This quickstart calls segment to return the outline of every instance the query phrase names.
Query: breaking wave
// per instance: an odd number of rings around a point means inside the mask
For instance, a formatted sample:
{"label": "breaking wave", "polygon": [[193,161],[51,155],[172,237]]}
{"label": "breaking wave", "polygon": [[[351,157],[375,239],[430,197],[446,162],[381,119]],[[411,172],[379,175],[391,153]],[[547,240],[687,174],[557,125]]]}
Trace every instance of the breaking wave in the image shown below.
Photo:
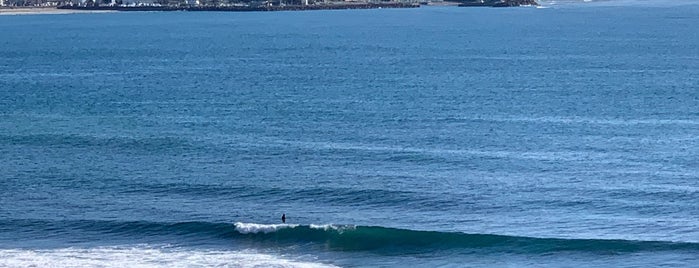
{"label": "breaking wave", "polygon": [[70,248],[33,250],[29,249],[0,249],[0,267],[113,267],[117,268],[126,267],[241,267],[289,267],[308,268],[337,267],[329,264],[318,263],[313,261],[296,260],[268,254],[264,254],[252,251],[193,250],[146,247],[101,247],[97,248]]}
{"label": "breaking wave", "polygon": [[455,232],[424,231],[373,226],[338,225],[334,224],[318,225],[238,223],[190,222],[169,223],[153,222],[85,221],[66,221],[56,222],[21,220],[0,221],[0,230],[9,226],[27,226],[35,231],[39,225],[46,230],[69,230],[76,232],[100,233],[104,235],[133,236],[184,236],[211,239],[229,239],[234,242],[252,242],[262,246],[295,245],[299,244],[320,245],[329,250],[345,251],[410,250],[466,249],[493,252],[524,253],[542,253],[568,251],[577,252],[614,253],[657,251],[684,251],[699,252],[699,243],[686,242],[617,240],[599,239],[579,239],[543,238],[487,234],[472,234]]}

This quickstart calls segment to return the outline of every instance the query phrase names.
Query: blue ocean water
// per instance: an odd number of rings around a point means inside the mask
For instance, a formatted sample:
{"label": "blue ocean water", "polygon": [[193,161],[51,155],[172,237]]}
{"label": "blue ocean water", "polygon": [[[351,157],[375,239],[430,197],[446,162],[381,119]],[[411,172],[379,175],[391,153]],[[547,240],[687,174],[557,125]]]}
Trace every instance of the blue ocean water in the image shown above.
{"label": "blue ocean water", "polygon": [[[639,1],[580,3],[546,1],[544,8],[433,8],[260,13],[174,12],[0,16],[0,267],[52,266],[187,267],[191,266],[272,267],[436,267],[699,267],[699,29],[699,5],[688,2],[653,2]],[[279,223],[282,212],[287,215],[287,224]]]}

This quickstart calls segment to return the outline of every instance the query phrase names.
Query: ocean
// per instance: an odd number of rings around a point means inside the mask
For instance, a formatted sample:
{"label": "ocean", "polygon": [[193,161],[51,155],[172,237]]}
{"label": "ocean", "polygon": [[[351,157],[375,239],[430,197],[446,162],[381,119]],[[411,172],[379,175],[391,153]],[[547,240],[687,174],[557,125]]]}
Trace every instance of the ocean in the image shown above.
{"label": "ocean", "polygon": [[542,7],[498,8],[425,7],[414,9],[341,10],[297,12],[157,12],[0,16],[0,267],[665,267],[699,267],[699,4],[691,1],[546,1]]}

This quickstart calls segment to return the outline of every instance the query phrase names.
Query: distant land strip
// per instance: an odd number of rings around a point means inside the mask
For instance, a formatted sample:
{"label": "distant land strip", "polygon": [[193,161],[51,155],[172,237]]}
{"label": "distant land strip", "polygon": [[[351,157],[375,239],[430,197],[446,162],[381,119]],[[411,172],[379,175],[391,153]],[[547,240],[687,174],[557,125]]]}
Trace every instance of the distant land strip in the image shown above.
{"label": "distant land strip", "polygon": [[388,2],[382,3],[350,2],[348,3],[316,4],[312,5],[251,5],[229,6],[205,6],[201,5],[183,6],[59,6],[58,9],[72,9],[76,10],[107,11],[231,11],[235,12],[256,11],[291,11],[314,10],[354,9],[398,8],[414,8],[421,7],[419,3]]}
{"label": "distant land strip", "polygon": [[280,0],[264,1],[232,2],[224,3],[219,1],[214,4],[207,2],[201,3],[197,0],[158,0],[154,3],[122,4],[122,0],[105,0],[97,1],[90,0],[77,4],[70,2],[61,2],[56,6],[0,6],[0,15],[39,14],[59,14],[93,12],[138,11],[229,11],[237,12],[256,11],[292,11],[315,10],[360,9],[399,8],[417,8],[423,5],[472,7],[505,7],[528,6],[538,6],[537,0],[461,0],[439,1],[381,1],[377,2],[361,1],[328,1],[306,0]]}

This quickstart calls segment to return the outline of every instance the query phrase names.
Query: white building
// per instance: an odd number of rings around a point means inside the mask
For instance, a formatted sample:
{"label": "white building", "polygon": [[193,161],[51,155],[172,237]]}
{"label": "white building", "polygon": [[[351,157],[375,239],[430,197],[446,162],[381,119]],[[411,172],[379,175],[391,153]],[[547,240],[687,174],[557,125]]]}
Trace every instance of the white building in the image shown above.
{"label": "white building", "polygon": [[144,5],[151,5],[156,1],[154,0],[123,0],[123,5],[131,6]]}

